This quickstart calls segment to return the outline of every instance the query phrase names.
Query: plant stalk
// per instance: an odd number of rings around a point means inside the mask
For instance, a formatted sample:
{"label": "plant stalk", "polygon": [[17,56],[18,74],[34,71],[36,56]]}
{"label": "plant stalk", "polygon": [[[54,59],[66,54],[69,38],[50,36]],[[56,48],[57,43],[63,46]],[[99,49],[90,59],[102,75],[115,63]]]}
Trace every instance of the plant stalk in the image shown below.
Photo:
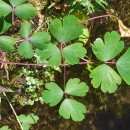
{"label": "plant stalk", "polygon": [[17,115],[13,107],[6,94],[5,93],[4,91],[3,94],[7,100],[15,116],[17,121],[18,121],[18,122],[20,126],[21,130],[24,130],[20,122],[20,120],[19,120]]}

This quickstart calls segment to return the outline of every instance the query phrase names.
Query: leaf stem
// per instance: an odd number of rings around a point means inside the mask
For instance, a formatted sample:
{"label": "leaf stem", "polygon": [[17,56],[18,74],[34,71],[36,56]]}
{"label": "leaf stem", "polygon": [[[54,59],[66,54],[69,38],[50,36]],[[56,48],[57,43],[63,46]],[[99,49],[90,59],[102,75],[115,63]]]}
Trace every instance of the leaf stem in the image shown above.
{"label": "leaf stem", "polygon": [[111,61],[113,62],[105,62],[105,64],[116,64],[118,62],[115,61]]}
{"label": "leaf stem", "polygon": [[20,126],[21,130],[24,130],[20,122],[20,120],[19,120],[17,115],[13,107],[6,94],[5,93],[4,91],[3,94],[7,100],[15,116]]}
{"label": "leaf stem", "polygon": [[[63,70],[64,68],[63,72],[64,84],[64,89],[65,91],[66,78],[66,67],[65,63],[66,65],[65,60],[63,56],[63,52],[62,54],[63,66]],[[60,46],[61,44],[60,49],[62,53],[63,51],[63,46],[65,46],[65,43],[62,43],[61,41]]]}

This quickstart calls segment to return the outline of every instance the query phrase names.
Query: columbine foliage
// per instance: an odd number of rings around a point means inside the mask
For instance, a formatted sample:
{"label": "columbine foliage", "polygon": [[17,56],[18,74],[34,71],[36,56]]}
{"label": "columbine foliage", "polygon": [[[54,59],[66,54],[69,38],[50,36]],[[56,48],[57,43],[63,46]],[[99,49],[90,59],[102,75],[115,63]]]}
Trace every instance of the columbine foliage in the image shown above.
{"label": "columbine foliage", "polygon": [[50,42],[50,38],[51,40],[49,33],[45,32],[38,32],[32,35],[31,34],[31,24],[28,22],[24,22],[26,23],[23,23],[21,28],[20,31],[21,35],[25,40],[22,42],[20,44],[18,48],[18,52],[20,56],[24,56],[26,58],[32,58],[34,54],[32,47],[33,46],[41,50],[47,48],[47,47]]}
{"label": "columbine foliage", "polygon": [[51,23],[49,27],[49,29],[53,36],[60,42],[61,42],[65,43],[75,39],[80,35],[82,34],[83,30],[83,26],[81,25],[76,25],[78,24],[78,20],[75,16],[69,15],[70,16],[65,16],[62,21],[59,19],[54,19]]}
{"label": "columbine foliage", "polygon": [[93,78],[91,82],[93,85],[93,87],[98,88],[101,84],[101,89],[103,92],[107,92],[108,91],[110,93],[112,93],[116,91],[117,89],[117,85],[121,84],[121,79],[120,77],[112,68],[105,64],[101,65],[97,67],[93,70],[91,71],[90,78]]}
{"label": "columbine foliage", "polygon": [[[85,84],[87,83],[81,82],[80,83],[80,79],[76,78],[72,79],[71,79],[67,82],[66,87],[64,93],[63,91],[57,84],[53,82],[49,83],[48,83],[44,86],[48,89],[42,92],[42,97],[45,102],[45,103],[49,103],[50,106],[54,106],[58,104],[61,100],[63,98],[63,94],[68,95],[78,96],[82,97],[85,96],[89,89],[87,85]],[[70,117],[75,121],[82,121],[80,120],[84,119],[84,113],[86,113],[86,109],[84,105],[83,104],[78,102],[73,99],[68,98],[64,100],[61,104],[59,110],[59,114],[65,118],[65,119],[69,119]],[[70,110],[68,113],[68,109]]]}
{"label": "columbine foliage", "polygon": [[22,124],[22,126],[24,129],[25,130],[29,130],[31,126],[32,125],[37,123],[39,119],[39,117],[35,115],[33,114],[34,113],[30,114],[26,116],[22,114],[23,115],[18,116],[19,119]]}
{"label": "columbine foliage", "polygon": [[96,41],[95,41],[93,46],[92,49],[97,58],[102,61],[108,61],[114,58],[123,50],[124,46],[124,42],[122,41],[120,41],[120,37],[118,33],[115,31],[110,32],[112,33],[108,32],[106,33],[104,37],[104,43],[103,40],[100,38],[96,39]]}
{"label": "columbine foliage", "polygon": [[129,86],[130,84],[130,48],[128,48],[126,52],[118,59],[116,66],[119,73],[124,80]]}
{"label": "columbine foliage", "polygon": [[[48,28],[51,34],[50,36],[49,32],[42,32],[32,31],[32,27],[30,22],[24,21],[21,27],[20,32],[22,39],[19,40],[22,42],[18,42],[17,46],[18,50],[18,54],[26,58],[32,58],[34,55],[34,49],[36,48],[35,54],[39,59],[40,63],[47,63],[47,66],[54,67],[59,67],[61,63],[63,66],[67,64],[70,65],[78,64],[81,58],[88,57],[86,55],[87,51],[83,44],[85,44],[88,39],[89,35],[88,29],[83,29],[83,25],[78,23],[78,18],[72,15],[69,15],[62,18],[64,19],[56,19],[52,20]],[[117,61],[111,62],[116,65],[119,75],[111,66],[107,65],[108,61],[112,60],[121,53],[124,47],[124,42],[120,39],[120,35],[115,31],[111,32],[107,32],[104,36],[104,40],[97,38],[93,43],[92,50],[96,57],[101,61],[101,65],[98,66],[93,69],[90,74],[91,82],[94,88],[101,88],[101,91],[105,92],[114,93],[123,80],[130,86],[130,47]],[[51,106],[54,106],[61,102],[59,109],[59,114],[66,119],[72,118],[72,120],[76,121],[80,121],[84,119],[84,115],[86,112],[86,107],[81,103],[75,100],[72,96],[76,96],[81,97],[85,96],[89,89],[85,82],[80,82],[80,79],[76,78],[72,79],[69,79],[64,87],[64,91],[54,82],[46,83],[45,86],[46,90],[41,93],[43,101]],[[27,20],[30,19],[36,15],[36,8],[32,5],[24,2],[26,0],[9,0],[10,5],[2,0],[0,2],[0,21],[2,28],[0,28],[0,34],[4,33],[11,25],[10,19],[8,19],[12,13],[12,24],[14,19],[14,15],[21,19]],[[15,43],[16,43],[15,39],[9,36],[2,35],[0,38],[0,46],[3,51],[9,53],[13,52]],[[33,114],[27,115],[29,116],[21,115],[18,117],[24,129],[28,130],[31,124],[36,124],[39,118]],[[35,85],[39,83],[32,77],[29,77],[25,79],[28,80],[27,84],[31,86],[25,92],[35,92],[36,87]],[[88,11],[94,12],[94,7],[90,0],[79,0],[78,2],[85,7],[87,6]],[[96,3],[104,8],[108,4],[103,0],[95,0]],[[55,38],[55,42],[51,41],[51,35]],[[1,92],[3,91],[8,92],[1,87]],[[85,62],[89,63],[86,59]],[[43,84],[39,81],[40,85]],[[65,99],[62,97],[65,96]]]}
{"label": "columbine foliage", "polygon": [[[104,40],[105,44],[104,44],[102,39],[99,38],[95,40],[93,47],[92,45],[92,50],[94,54],[95,54],[98,59],[105,62],[113,59],[114,58],[123,50],[124,46],[124,42],[122,41],[120,41],[120,37],[118,33],[115,31],[110,32],[112,33],[108,32],[106,33],[104,37]],[[119,75],[110,67],[107,65],[104,64],[97,67],[93,70],[91,71],[90,78],[94,78],[91,81],[91,82],[95,88],[98,88],[101,84],[101,89],[103,92],[107,92],[112,93],[116,91],[117,89],[117,85],[121,84],[121,79]]]}
{"label": "columbine foliage", "polygon": [[9,1],[12,6],[11,6],[2,0],[0,2],[0,9],[1,9],[0,13],[0,17],[5,16],[12,12],[13,11],[16,16],[22,19],[30,19],[36,15],[37,11],[35,7],[34,8],[32,4],[22,4],[26,1],[24,0],[17,1],[11,0],[9,0]]}
{"label": "columbine foliage", "polygon": [[[60,19],[56,19],[52,21],[49,27],[50,30],[53,36],[60,42],[61,42],[61,46],[62,46],[66,45],[61,49],[60,49],[56,46],[53,44],[48,45],[48,46],[49,47],[44,50],[38,50],[36,51],[36,55],[40,57],[40,59],[44,61],[44,60],[48,60],[48,65],[52,67],[55,66],[59,66],[61,63],[61,54],[64,58],[66,63],[73,65],[79,63],[79,59],[85,57],[85,55],[87,52],[85,48],[84,48],[82,43],[73,43],[70,45],[66,46],[67,44],[66,42],[68,42],[79,37],[83,32],[83,26],[81,25],[76,25],[78,24],[78,20],[75,16],[69,15],[70,16],[65,16],[63,19],[63,24],[62,26],[62,21]],[[58,25],[58,29],[57,27]]]}

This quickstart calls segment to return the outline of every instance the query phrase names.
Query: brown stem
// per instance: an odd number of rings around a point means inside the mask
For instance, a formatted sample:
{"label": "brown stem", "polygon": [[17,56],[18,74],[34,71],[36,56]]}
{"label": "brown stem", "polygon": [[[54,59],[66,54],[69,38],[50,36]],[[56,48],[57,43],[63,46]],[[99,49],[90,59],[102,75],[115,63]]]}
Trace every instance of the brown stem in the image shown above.
{"label": "brown stem", "polygon": [[12,10],[12,25],[14,25],[14,11],[15,7],[13,5]]}
{"label": "brown stem", "polygon": [[105,15],[102,15],[91,18],[88,19],[80,22],[81,24],[86,22],[90,21],[101,18],[108,17],[112,17],[118,19],[116,20],[120,19],[116,16],[109,14]]}

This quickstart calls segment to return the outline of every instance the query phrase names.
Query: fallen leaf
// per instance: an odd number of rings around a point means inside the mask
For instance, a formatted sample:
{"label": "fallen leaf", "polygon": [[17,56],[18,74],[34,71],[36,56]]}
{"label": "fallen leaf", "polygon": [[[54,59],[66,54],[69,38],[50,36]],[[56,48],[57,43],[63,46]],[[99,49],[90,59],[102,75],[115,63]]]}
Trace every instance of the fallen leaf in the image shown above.
{"label": "fallen leaf", "polygon": [[126,27],[120,19],[118,21],[119,26],[119,30],[121,34],[121,37],[130,37],[130,28]]}

